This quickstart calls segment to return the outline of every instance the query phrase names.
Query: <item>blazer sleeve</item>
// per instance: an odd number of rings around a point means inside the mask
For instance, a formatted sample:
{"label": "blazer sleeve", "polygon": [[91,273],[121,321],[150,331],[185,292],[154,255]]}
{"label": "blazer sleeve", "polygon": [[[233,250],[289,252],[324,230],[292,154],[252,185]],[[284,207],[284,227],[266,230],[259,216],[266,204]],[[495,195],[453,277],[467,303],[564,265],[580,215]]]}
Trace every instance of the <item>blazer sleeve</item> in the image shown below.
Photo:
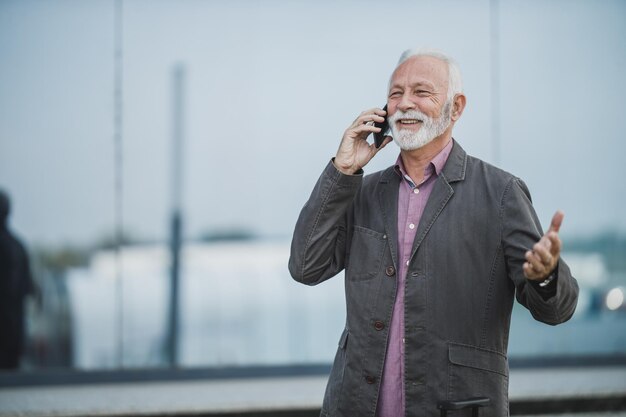
{"label": "blazer sleeve", "polygon": [[552,297],[548,297],[525,277],[523,271],[523,265],[525,261],[525,254],[544,234],[532,204],[529,190],[522,180],[514,177],[508,184],[502,200],[502,242],[504,257],[509,278],[513,281],[516,291],[516,299],[529,310],[536,320],[553,325],[565,322],[570,319],[576,308],[578,296],[578,285],[568,266],[562,258],[559,260],[556,273],[556,283],[550,283],[557,286]]}
{"label": "blazer sleeve", "polygon": [[308,200],[302,209],[296,224],[292,240],[289,264],[289,270],[292,276],[296,281],[310,285],[314,285],[334,276],[345,268],[351,232],[350,218],[351,206],[355,196],[359,190],[362,182],[363,171],[353,175],[346,175],[337,170],[331,161],[326,167],[317,182]]}

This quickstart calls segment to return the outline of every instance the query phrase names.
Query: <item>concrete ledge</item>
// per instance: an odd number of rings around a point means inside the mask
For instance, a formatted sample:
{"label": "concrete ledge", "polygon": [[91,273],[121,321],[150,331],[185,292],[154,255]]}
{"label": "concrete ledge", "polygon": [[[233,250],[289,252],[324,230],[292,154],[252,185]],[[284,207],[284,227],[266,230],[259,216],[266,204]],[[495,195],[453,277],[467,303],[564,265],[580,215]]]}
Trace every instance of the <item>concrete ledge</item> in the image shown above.
{"label": "concrete ledge", "polygon": [[35,416],[39,417],[60,416],[117,416],[204,415],[258,411],[295,410],[300,409],[311,410],[319,408],[326,378],[320,377],[294,377],[290,378],[249,379],[238,380],[129,383],[77,386],[33,387],[4,389],[0,390],[0,416]]}
{"label": "concrete ledge", "polygon": [[[6,388],[0,389],[0,416],[58,417],[101,416],[127,417],[132,416],[231,416],[284,416],[305,417],[318,415],[326,382],[326,376],[256,378],[162,382],[145,382]],[[565,405],[581,407],[583,403],[593,406],[587,411],[626,410],[626,367],[612,368],[598,368],[536,369],[512,370],[510,380],[511,414],[536,414],[538,408],[544,414],[557,407]]]}

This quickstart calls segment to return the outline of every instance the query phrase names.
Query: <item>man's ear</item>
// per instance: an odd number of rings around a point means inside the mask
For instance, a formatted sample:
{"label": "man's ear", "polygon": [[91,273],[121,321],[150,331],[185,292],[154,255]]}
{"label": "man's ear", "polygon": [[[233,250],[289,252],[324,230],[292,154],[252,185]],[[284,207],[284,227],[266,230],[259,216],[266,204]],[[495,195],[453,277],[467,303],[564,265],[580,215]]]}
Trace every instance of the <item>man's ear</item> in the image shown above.
{"label": "man's ear", "polygon": [[466,103],[466,98],[464,94],[461,93],[454,96],[451,112],[451,120],[453,121],[457,121],[461,116],[465,107]]}

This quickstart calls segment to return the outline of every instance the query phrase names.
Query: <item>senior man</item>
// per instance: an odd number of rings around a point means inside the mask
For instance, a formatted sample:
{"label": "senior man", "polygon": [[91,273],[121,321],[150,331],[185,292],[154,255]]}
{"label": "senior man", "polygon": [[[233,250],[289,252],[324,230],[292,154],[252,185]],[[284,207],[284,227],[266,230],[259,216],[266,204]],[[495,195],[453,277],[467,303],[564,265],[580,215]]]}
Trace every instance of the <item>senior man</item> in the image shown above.
{"label": "senior man", "polygon": [[[450,57],[435,51],[413,50],[404,52],[390,80],[386,111],[376,108],[362,112],[345,132],[335,157],[325,168],[296,223],[288,269],[296,280],[313,286],[345,270],[347,317],[324,397],[322,416],[406,417],[439,415],[438,404],[482,396],[490,400],[480,415],[498,417],[508,416],[508,373],[507,350],[511,314],[514,297],[538,320],[553,325],[569,320],[577,306],[578,286],[564,261],[559,258],[561,243],[558,233],[564,214],[556,212],[547,233],[543,234],[525,184],[520,179],[467,154],[452,137],[453,127],[462,115],[466,102],[458,66]],[[364,177],[362,168],[393,139],[401,150],[395,165]],[[365,140],[372,133],[379,133],[385,117],[389,120],[390,133],[379,148]],[[470,415],[469,409],[451,412],[453,416]]]}

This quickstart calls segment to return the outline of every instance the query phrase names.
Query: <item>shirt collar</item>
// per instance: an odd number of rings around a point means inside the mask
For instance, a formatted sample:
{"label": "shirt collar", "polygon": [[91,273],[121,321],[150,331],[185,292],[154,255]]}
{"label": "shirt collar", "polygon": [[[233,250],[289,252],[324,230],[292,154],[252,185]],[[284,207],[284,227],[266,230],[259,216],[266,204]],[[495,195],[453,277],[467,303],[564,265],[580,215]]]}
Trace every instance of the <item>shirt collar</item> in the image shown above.
{"label": "shirt collar", "polygon": [[[438,177],[445,166],[453,146],[453,140],[450,140],[446,146],[436,155],[433,158],[430,162],[425,168],[424,172],[425,174],[425,178],[430,176],[434,171]],[[395,172],[402,178],[406,178],[407,175],[402,158],[400,153],[397,159],[394,168]]]}

